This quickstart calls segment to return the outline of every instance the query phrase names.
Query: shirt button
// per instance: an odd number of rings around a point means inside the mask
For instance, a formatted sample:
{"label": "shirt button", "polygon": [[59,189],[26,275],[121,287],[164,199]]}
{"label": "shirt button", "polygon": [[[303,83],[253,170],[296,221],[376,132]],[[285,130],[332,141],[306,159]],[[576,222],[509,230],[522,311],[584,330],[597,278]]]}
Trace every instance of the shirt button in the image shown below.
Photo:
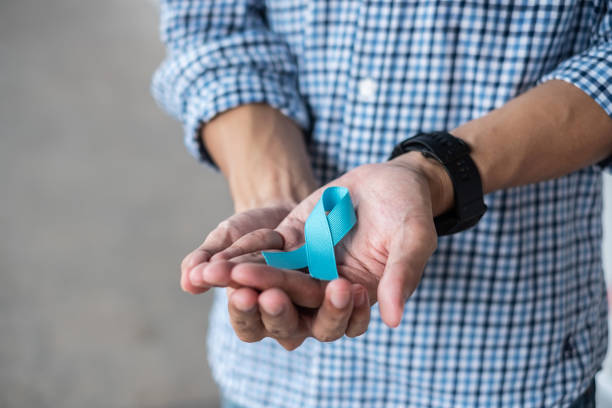
{"label": "shirt button", "polygon": [[359,97],[361,100],[370,102],[374,101],[376,97],[377,87],[377,83],[373,79],[369,78],[365,78],[360,80],[358,86],[359,93]]}

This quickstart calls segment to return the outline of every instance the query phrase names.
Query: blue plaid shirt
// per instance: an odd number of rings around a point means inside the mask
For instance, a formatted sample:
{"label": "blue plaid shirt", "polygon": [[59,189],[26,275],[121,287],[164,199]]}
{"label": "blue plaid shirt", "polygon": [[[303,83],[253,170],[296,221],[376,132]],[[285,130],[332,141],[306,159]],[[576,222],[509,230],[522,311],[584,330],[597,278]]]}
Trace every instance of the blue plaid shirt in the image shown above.
{"label": "blue plaid shirt", "polygon": [[[169,54],[154,76],[152,90],[158,102],[184,123],[186,144],[193,154],[205,161],[210,159],[197,134],[201,124],[223,111],[244,103],[266,102],[290,117],[304,129],[314,172],[322,184],[357,166],[385,160],[395,143],[419,131],[449,129],[485,114],[538,83],[555,78],[570,82],[588,94],[612,116],[612,1],[540,0],[457,1],[369,0],[162,0],[161,32]],[[224,292],[217,290],[210,324],[208,354],[213,372],[224,393],[245,407],[566,407],[586,389],[605,355],[607,340],[607,308],[601,261],[601,167],[591,166],[561,178],[489,194],[485,200],[490,209],[475,229],[441,239],[416,293],[408,300],[401,327],[391,330],[382,323],[377,306],[373,308],[371,326],[364,336],[323,344],[309,338],[297,351],[287,352],[270,339],[252,345],[240,342],[229,325]]]}

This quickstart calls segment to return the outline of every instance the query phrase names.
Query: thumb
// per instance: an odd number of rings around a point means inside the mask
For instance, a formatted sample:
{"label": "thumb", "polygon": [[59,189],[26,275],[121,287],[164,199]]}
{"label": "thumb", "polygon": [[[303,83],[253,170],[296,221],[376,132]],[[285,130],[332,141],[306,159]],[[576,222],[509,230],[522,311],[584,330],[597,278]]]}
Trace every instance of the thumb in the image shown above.
{"label": "thumb", "polygon": [[284,244],[283,246],[285,250],[290,250],[304,242],[304,229],[305,223],[313,209],[321,197],[324,190],[327,186],[324,186],[317,189],[292,209],[292,210],[280,223],[275,230],[283,238]]}
{"label": "thumb", "polygon": [[406,300],[410,297],[418,285],[428,260],[437,247],[437,237],[432,218],[415,218],[404,222],[390,243],[389,254],[385,268],[377,290],[380,312],[382,319],[389,327],[394,328],[400,324]]}

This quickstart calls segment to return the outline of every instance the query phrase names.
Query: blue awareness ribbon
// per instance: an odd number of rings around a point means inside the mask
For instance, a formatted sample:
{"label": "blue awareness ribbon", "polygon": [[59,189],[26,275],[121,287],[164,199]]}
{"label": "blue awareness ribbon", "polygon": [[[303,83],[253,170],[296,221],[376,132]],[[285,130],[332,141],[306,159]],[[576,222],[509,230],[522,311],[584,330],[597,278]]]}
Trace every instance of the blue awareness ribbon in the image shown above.
{"label": "blue awareness ribbon", "polygon": [[287,252],[261,252],[267,264],[274,267],[286,269],[299,269],[307,267],[309,272],[312,277],[323,280],[332,280],[338,278],[334,247],[352,228],[355,224],[357,219],[348,189],[344,187],[329,187],[324,190],[320,199],[305,222],[304,232],[305,244],[295,250]]}

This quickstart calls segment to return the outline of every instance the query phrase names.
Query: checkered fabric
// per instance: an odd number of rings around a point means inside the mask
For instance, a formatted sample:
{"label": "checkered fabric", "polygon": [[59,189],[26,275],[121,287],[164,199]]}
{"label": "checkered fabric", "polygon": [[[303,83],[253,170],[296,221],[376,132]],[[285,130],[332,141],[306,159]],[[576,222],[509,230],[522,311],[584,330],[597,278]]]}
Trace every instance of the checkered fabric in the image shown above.
{"label": "checkered fabric", "polygon": [[[486,113],[538,83],[555,78],[567,81],[582,89],[612,116],[612,1],[540,0],[457,1],[375,0],[162,0],[161,31],[169,52],[155,75],[152,87],[156,99],[184,124],[186,144],[193,154],[205,161],[211,160],[198,138],[198,128],[218,113],[241,104],[266,101],[303,127],[316,177],[322,184],[361,164],[384,161],[397,142],[419,131],[449,129]],[[237,340],[228,322],[224,291],[217,291],[209,329],[208,354],[213,372],[224,393],[243,407],[566,407],[588,387],[605,354],[607,341],[607,307],[601,260],[601,167],[591,166],[561,178],[489,194],[485,200],[490,209],[475,229],[441,239],[416,293],[408,300],[402,325],[394,330],[385,327],[375,306],[369,331],[359,338],[320,344],[311,338],[291,354],[269,339],[250,345]]]}

